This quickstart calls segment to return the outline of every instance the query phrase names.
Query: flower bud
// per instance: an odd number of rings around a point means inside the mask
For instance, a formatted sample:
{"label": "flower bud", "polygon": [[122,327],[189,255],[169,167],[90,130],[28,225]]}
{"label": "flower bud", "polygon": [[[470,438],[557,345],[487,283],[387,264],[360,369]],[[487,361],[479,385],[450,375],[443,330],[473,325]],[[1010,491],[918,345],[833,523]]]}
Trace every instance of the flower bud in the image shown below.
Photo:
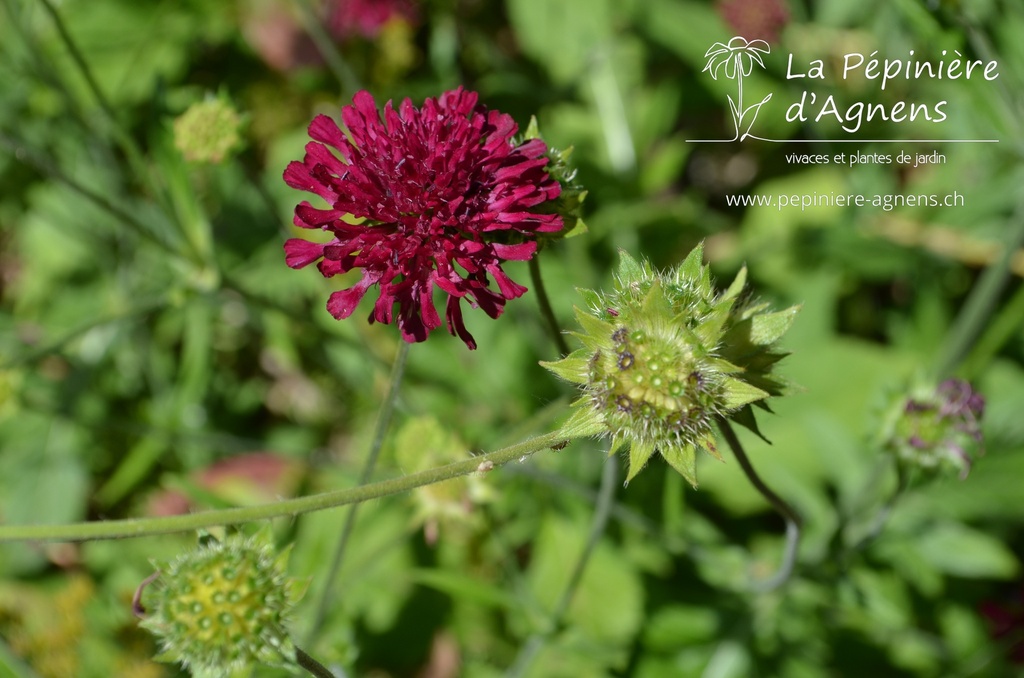
{"label": "flower bud", "polygon": [[241,116],[229,102],[219,97],[208,99],[194,104],[173,121],[174,144],[188,161],[219,164],[241,143],[240,129],[242,124]]}
{"label": "flower bud", "polygon": [[295,650],[285,626],[296,599],[291,582],[284,575],[282,558],[276,556],[270,547],[238,535],[232,535],[222,542],[208,539],[195,550],[180,556],[160,572],[151,612],[140,624],[158,637],[163,651],[158,660],[179,662],[196,675],[227,675],[248,665],[295,666]]}
{"label": "flower bud", "polygon": [[984,398],[973,389],[966,380],[948,379],[935,386],[921,386],[911,389],[910,394],[901,397],[892,405],[884,430],[884,448],[904,464],[929,471],[955,470],[963,480],[969,472],[973,458],[982,452],[983,439],[979,424],[984,412]]}
{"label": "flower bud", "polygon": [[541,364],[558,375],[581,386],[584,395],[573,404],[577,409],[560,431],[567,438],[595,435],[611,435],[613,452],[630,443],[628,483],[656,452],[696,487],[696,450],[702,449],[720,460],[712,424],[718,417],[730,417],[757,432],[750,405],[786,391],[786,384],[771,373],[773,365],[786,354],[775,351],[775,342],[789,328],[798,306],[772,314],[742,294],[747,273],[743,269],[729,288],[719,295],[714,291],[708,267],[702,263],[703,247],[698,245],[678,268],[664,273],[654,271],[648,262],[638,262],[624,252],[612,293],[604,293],[581,291],[590,308],[575,311],[583,331],[574,333],[584,347],[558,362]]}

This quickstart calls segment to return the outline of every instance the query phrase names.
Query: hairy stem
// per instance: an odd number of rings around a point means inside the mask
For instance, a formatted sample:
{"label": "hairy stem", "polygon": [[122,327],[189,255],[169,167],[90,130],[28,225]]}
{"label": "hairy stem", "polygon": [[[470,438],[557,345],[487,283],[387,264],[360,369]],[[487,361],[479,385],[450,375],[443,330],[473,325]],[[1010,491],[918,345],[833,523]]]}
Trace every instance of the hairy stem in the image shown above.
{"label": "hairy stem", "polygon": [[614,495],[618,477],[619,460],[614,456],[605,460],[593,518],[587,540],[571,574],[570,578],[551,615],[549,628],[545,631],[531,635],[521,649],[507,674],[508,678],[518,678],[526,674],[535,659],[549,638],[558,631],[581,582],[587,565],[592,554],[605,530],[614,501]]}
{"label": "hairy stem", "polygon": [[336,678],[332,672],[321,664],[307,653],[300,648],[296,647],[295,651],[297,663],[309,673],[317,678]]}
{"label": "hairy stem", "polygon": [[[390,377],[388,390],[377,416],[372,442],[359,479],[359,485],[366,485],[372,477],[393,414],[409,351],[409,343],[400,340]],[[326,575],[326,579],[313,622],[308,635],[310,641],[315,637],[322,625],[331,602],[334,582],[343,562],[348,543],[355,525],[359,504],[352,504],[348,510],[342,530]]]}
{"label": "hairy stem", "polygon": [[777,572],[771,577],[755,584],[754,589],[760,592],[770,591],[784,584],[790,577],[794,568],[801,534],[801,519],[797,512],[784,500],[768,487],[756,472],[745,452],[742,445],[728,421],[720,418],[717,424],[750,482],[769,503],[786,520],[786,544],[781,564]]}
{"label": "hairy stem", "polygon": [[555,431],[489,453],[417,473],[366,485],[255,506],[204,511],[191,514],[159,517],[44,525],[0,525],[0,542],[19,541],[75,541],[138,537],[194,530],[224,525],[230,525],[281,517],[292,517],[302,514],[394,495],[419,487],[470,474],[475,471],[482,471],[524,458],[564,441],[564,437]]}
{"label": "hairy stem", "polygon": [[545,319],[552,337],[559,351],[563,356],[569,354],[570,350],[561,329],[550,302],[542,277],[537,257],[533,256],[529,261],[529,269],[532,283],[541,312]]}

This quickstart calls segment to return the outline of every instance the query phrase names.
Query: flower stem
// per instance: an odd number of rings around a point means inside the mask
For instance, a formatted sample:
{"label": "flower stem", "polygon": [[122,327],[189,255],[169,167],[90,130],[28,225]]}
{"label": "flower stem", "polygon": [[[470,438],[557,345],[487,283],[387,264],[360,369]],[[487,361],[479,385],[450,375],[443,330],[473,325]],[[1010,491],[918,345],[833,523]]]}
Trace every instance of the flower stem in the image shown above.
{"label": "flower stem", "polygon": [[786,545],[779,569],[773,576],[763,581],[755,583],[754,590],[761,592],[767,592],[779,587],[789,579],[794,568],[801,534],[801,517],[791,506],[768,487],[756,472],[746,454],[740,441],[728,421],[720,418],[717,424],[749,481],[769,503],[786,520]]}
{"label": "flower stem", "polygon": [[419,487],[466,475],[476,471],[498,466],[524,458],[563,441],[564,437],[557,431],[543,435],[485,454],[413,474],[365,485],[249,507],[212,510],[183,515],[46,525],[0,525],[0,542],[21,541],[78,541],[98,539],[127,538],[188,531],[225,525],[230,525],[281,517],[293,517],[304,513],[323,510],[398,494]]}
{"label": "flower stem", "polygon": [[298,665],[317,678],[336,678],[332,672],[300,648],[296,647],[295,650],[296,658]]}
{"label": "flower stem", "polygon": [[[378,413],[371,445],[358,481],[358,485],[366,485],[372,477],[394,410],[408,355],[410,344],[401,340],[392,368],[387,392]],[[348,510],[342,530],[326,575],[326,579],[313,622],[308,634],[308,642],[312,642],[322,625],[331,602],[334,582],[341,567],[350,537],[354,528],[359,504],[352,504]]]}
{"label": "flower stem", "polygon": [[507,678],[519,678],[525,675],[548,639],[558,631],[581,582],[587,565],[592,554],[605,530],[613,505],[618,476],[619,461],[615,456],[605,459],[593,518],[587,540],[573,570],[569,580],[550,617],[550,625],[547,630],[531,635],[521,649],[507,674]]}
{"label": "flower stem", "polygon": [[103,93],[92,72],[53,4],[48,0],[39,0],[50,18],[69,54],[86,83],[88,88],[107,118],[111,121],[115,121],[116,117],[112,106]]}
{"label": "flower stem", "polygon": [[331,38],[324,29],[321,19],[316,13],[308,0],[299,0],[299,5],[302,13],[304,26],[313,42],[337,80],[343,91],[352,93],[362,88],[359,79],[352,69],[347,64]]}
{"label": "flower stem", "polygon": [[535,291],[541,312],[547,323],[552,337],[561,355],[568,355],[570,351],[552,307],[542,277],[537,257],[533,256],[528,263],[532,284]]}
{"label": "flower stem", "polygon": [[879,536],[897,504],[909,486],[910,479],[907,473],[898,463],[896,467],[897,477],[897,485],[893,493],[885,502],[876,515],[867,533],[849,549],[849,556],[864,550]]}

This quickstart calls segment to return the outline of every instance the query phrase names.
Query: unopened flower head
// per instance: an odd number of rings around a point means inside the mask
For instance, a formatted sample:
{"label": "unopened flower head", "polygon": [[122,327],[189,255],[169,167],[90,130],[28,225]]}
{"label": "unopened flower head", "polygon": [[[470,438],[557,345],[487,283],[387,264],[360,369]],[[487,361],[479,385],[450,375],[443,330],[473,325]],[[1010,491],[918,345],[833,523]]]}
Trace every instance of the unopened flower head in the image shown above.
{"label": "unopened flower head", "polygon": [[984,411],[984,398],[972,388],[968,382],[960,379],[948,379],[935,386],[919,386],[911,390],[910,394],[899,397],[892,407],[884,431],[884,447],[906,465],[931,471],[954,470],[964,479],[970,470],[973,458],[982,452],[983,440],[980,424]]}
{"label": "unopened flower head", "polygon": [[182,115],[175,119],[173,127],[175,145],[186,159],[193,162],[212,163],[220,163],[241,144],[240,131],[243,119],[231,103],[220,97],[215,97],[193,104]]}
{"label": "unopened flower head", "polygon": [[[530,260],[537,248],[537,235],[560,231],[564,224],[560,215],[542,212],[541,205],[560,196],[560,184],[547,173],[547,146],[539,139],[513,143],[517,127],[510,116],[479,106],[476,94],[460,88],[424,102],[419,110],[407,98],[396,110],[389,101],[381,114],[372,96],[363,90],[341,111],[347,134],[330,118],[321,114],[311,122],[304,161],[290,163],[283,176],[289,186],[318,194],[330,206],[321,210],[304,201],[296,208],[294,222],[298,227],[322,229],[334,237],[328,243],[291,239],[285,243],[286,263],[295,269],[316,262],[325,278],[361,268],[363,278],[350,288],[332,293],[326,308],[338,320],[350,316],[371,285],[381,291],[368,320],[390,324],[397,303],[397,324],[405,341],[420,342],[442,323],[432,298],[435,286],[447,295],[446,322],[449,332],[460,337],[471,349],[477,345],[464,324],[460,302],[466,300],[495,319],[502,313],[505,302],[526,292],[501,269],[505,260]],[[489,275],[499,289],[491,289]]]}
{"label": "unopened flower head", "polygon": [[581,386],[584,394],[574,405],[578,408],[561,431],[567,438],[601,434],[612,436],[612,451],[630,443],[628,482],[657,452],[692,484],[696,485],[695,457],[699,448],[720,459],[711,423],[720,417],[734,417],[741,424],[757,429],[749,405],[786,391],[786,384],[771,372],[774,364],[785,355],[775,349],[775,343],[789,327],[799,307],[773,313],[743,296],[746,275],[743,269],[729,288],[719,295],[714,291],[708,267],[702,263],[703,249],[699,245],[677,269],[663,273],[655,271],[647,262],[637,262],[624,252],[612,293],[582,291],[589,307],[576,313],[583,331],[575,333],[584,347],[558,362],[543,364],[558,375]]}
{"label": "unopened flower head", "polygon": [[282,557],[277,557],[270,547],[235,534],[222,542],[210,539],[193,551],[182,555],[161,570],[151,611],[141,624],[159,638],[163,652],[158,659],[179,662],[199,676],[222,676],[247,666],[294,666],[295,650],[285,626],[295,602],[293,583],[284,576]]}

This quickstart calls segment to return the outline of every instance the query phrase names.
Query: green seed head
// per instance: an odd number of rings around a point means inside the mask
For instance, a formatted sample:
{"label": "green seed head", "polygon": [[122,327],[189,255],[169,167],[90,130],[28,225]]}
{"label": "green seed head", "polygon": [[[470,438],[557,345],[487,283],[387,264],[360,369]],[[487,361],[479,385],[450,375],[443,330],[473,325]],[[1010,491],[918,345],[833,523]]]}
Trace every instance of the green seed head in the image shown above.
{"label": "green seed head", "polygon": [[609,293],[581,291],[590,308],[575,313],[583,331],[574,334],[585,347],[559,361],[542,364],[558,375],[581,386],[584,396],[573,404],[578,408],[562,428],[564,436],[611,435],[613,450],[630,443],[630,466],[627,481],[634,477],[656,451],[695,486],[695,452],[701,448],[719,459],[712,424],[717,417],[735,417],[739,423],[756,428],[750,405],[786,391],[786,384],[771,373],[772,366],[786,354],[775,351],[775,343],[790,325],[798,307],[773,314],[744,298],[745,269],[725,292],[715,293],[707,266],[702,263],[703,249],[699,245],[678,268],[664,273],[655,271],[648,262],[637,262],[624,252],[613,290]]}
{"label": "green seed head", "polygon": [[228,101],[218,97],[209,99],[194,104],[175,120],[173,126],[175,146],[180,150],[186,160],[203,163],[220,163],[241,144],[240,130],[242,125],[242,117]]}
{"label": "green seed head", "polygon": [[234,534],[222,542],[210,540],[194,551],[180,556],[162,569],[151,612],[141,624],[157,636],[164,650],[158,659],[179,662],[196,675],[230,675],[232,671],[255,665],[289,666],[295,663],[295,651],[285,626],[295,601],[291,585],[284,575],[282,565],[270,547]]}

